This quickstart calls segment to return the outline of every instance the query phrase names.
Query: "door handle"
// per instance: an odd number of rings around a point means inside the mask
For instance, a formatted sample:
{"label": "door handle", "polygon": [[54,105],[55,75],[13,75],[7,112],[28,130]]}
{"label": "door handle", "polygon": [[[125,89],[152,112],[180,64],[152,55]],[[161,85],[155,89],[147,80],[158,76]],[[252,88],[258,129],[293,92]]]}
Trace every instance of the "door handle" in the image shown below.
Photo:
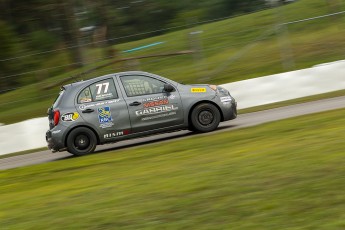
{"label": "door handle", "polygon": [[135,102],[128,104],[131,106],[137,106],[141,105],[141,102],[135,101]]}
{"label": "door handle", "polygon": [[95,111],[92,109],[85,109],[87,110],[83,110],[82,113],[90,113]]}

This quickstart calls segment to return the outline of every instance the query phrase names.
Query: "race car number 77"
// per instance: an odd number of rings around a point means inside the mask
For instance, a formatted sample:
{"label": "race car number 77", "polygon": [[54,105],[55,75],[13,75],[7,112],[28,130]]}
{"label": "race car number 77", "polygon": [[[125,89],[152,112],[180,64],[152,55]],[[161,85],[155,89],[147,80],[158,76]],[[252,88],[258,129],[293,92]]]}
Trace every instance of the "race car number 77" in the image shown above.
{"label": "race car number 77", "polygon": [[103,87],[104,86],[105,86],[103,94],[104,93],[105,95],[108,91],[109,86],[109,82],[107,82],[100,84],[96,84],[97,90],[97,96],[99,93],[100,95]]}

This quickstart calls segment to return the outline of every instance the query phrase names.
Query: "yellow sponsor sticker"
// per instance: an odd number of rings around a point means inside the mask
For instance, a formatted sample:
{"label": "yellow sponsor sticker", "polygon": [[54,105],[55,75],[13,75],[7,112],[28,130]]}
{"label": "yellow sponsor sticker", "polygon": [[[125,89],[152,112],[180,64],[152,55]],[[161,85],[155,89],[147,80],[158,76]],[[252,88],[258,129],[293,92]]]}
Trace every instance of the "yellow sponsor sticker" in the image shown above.
{"label": "yellow sponsor sticker", "polygon": [[79,117],[79,113],[75,112],[74,111],[72,118],[73,120],[77,120]]}
{"label": "yellow sponsor sticker", "polygon": [[194,93],[202,93],[206,92],[206,88],[191,88],[191,92]]}

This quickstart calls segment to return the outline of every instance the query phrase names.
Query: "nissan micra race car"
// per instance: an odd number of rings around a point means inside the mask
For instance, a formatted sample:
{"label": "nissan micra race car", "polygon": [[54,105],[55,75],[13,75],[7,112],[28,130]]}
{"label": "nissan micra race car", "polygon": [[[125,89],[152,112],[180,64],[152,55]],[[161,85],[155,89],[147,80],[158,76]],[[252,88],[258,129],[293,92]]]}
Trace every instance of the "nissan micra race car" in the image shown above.
{"label": "nissan micra race car", "polygon": [[185,129],[203,133],[216,130],[220,122],[235,119],[237,115],[237,103],[227,90],[219,86],[211,85],[186,85],[149,73],[138,71],[131,71],[112,74],[99,77],[89,80],[69,84],[62,87],[59,95],[52,106],[48,109],[49,129],[46,133],[46,139],[49,147],[53,152],[66,150],[72,154],[80,156],[94,151],[97,145],[169,131]]}

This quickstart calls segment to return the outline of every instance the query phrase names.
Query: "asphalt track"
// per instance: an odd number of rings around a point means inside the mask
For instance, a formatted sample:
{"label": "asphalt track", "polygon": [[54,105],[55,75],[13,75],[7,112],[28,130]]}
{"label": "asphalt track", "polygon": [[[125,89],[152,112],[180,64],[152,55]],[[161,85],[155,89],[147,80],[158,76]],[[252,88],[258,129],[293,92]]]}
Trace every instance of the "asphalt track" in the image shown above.
{"label": "asphalt track", "polygon": [[[112,144],[103,145],[96,148],[95,154],[99,154],[105,151],[115,151],[121,149],[127,149],[133,147],[141,146],[158,142],[187,138],[192,136],[203,135],[211,135],[215,133],[233,130],[241,128],[253,126],[265,123],[303,115],[321,112],[331,110],[342,108],[345,108],[345,96],[339,97],[305,103],[282,107],[258,112],[243,114],[238,116],[237,119],[230,121],[221,123],[217,131],[205,134],[195,134],[186,130],[175,132],[162,134],[146,137],[124,141]],[[66,152],[51,153],[51,151],[41,151],[39,152],[16,156],[0,159],[0,170],[2,170],[19,167],[30,165],[39,164],[52,161],[63,160],[67,160],[74,157]]]}

